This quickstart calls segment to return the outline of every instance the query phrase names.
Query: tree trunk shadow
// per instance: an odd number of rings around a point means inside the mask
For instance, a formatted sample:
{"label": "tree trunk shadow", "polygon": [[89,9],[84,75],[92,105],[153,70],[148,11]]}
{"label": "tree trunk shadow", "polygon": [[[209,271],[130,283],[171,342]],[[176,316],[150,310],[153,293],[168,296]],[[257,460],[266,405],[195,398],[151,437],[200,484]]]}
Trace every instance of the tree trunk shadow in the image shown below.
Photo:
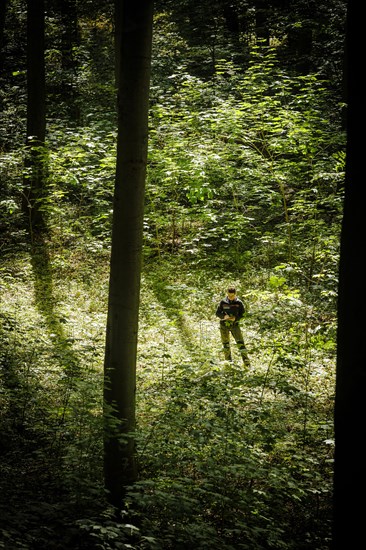
{"label": "tree trunk shadow", "polygon": [[46,326],[53,340],[54,356],[68,378],[75,378],[80,372],[79,358],[73,347],[73,338],[67,333],[66,328],[67,319],[58,310],[58,303],[55,292],[54,285],[52,267],[50,257],[49,247],[44,234],[38,234],[32,243],[31,254],[31,261],[34,277],[34,294],[35,306],[45,321]]}
{"label": "tree trunk shadow", "polygon": [[190,325],[187,319],[187,313],[184,309],[184,298],[181,294],[177,293],[172,294],[172,286],[166,285],[162,285],[161,280],[157,280],[155,275],[147,272],[144,275],[145,279],[149,281],[149,285],[154,295],[157,302],[159,303],[168,319],[174,323],[178,330],[180,335],[180,340],[188,353],[197,352],[199,346],[199,342],[194,335],[194,327]]}

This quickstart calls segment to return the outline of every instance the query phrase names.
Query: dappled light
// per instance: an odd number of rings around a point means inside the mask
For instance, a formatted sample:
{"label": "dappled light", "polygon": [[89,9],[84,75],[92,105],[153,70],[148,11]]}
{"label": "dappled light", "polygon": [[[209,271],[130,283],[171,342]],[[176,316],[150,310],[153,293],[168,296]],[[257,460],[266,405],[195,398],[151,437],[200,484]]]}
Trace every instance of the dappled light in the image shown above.
{"label": "dappled light", "polygon": [[[335,398],[338,274],[346,160],[342,79],[345,5],[335,0],[310,11],[307,2],[288,3],[232,2],[155,1],[149,102],[139,131],[136,123],[142,103],[124,74],[115,74],[114,58],[124,40],[114,36],[114,2],[51,1],[37,14],[45,18],[46,132],[38,151],[42,169],[28,161],[32,140],[27,139],[26,11],[18,0],[7,0],[0,9],[0,72],[3,128],[0,132],[0,292],[0,477],[0,548],[33,550],[329,550],[332,535],[334,438],[333,415]],[[222,341],[217,307],[232,286],[245,309],[235,332],[229,323]],[[137,110],[130,116],[117,101],[116,81]],[[147,98],[148,56],[138,55],[145,78],[141,96]],[[124,476],[129,459],[133,460],[133,476]],[[113,361],[106,353],[113,338]],[[132,7],[132,0],[116,4]]]}

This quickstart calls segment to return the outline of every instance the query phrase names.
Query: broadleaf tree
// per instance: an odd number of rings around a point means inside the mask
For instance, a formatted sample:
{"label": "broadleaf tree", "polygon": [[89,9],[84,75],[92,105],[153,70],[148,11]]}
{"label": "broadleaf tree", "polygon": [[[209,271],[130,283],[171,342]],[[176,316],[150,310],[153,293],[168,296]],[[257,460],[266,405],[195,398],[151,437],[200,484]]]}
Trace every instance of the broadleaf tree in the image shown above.
{"label": "broadleaf tree", "polygon": [[104,372],[105,376],[104,397],[105,438],[104,443],[104,463],[105,485],[111,503],[118,508],[122,503],[125,487],[134,482],[136,474],[134,452],[136,364],[143,225],[146,165],[147,161],[148,123],[153,7],[153,0],[115,0],[116,66],[118,124],[117,151],[114,197],[108,309]]}
{"label": "broadleaf tree", "polygon": [[25,181],[23,199],[23,209],[29,218],[29,223],[31,232],[35,229],[41,229],[43,225],[41,202],[44,192],[46,165],[45,147],[46,121],[46,95],[45,72],[45,7],[44,0],[28,0],[27,5],[27,134],[26,138],[27,152],[25,171]]}

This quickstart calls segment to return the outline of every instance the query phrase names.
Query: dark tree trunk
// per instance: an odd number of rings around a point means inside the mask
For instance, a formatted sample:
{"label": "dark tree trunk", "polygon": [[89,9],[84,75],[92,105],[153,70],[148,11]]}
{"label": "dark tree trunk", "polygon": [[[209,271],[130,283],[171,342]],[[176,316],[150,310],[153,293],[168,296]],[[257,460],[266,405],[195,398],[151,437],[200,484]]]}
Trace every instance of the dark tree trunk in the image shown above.
{"label": "dark tree trunk", "polygon": [[304,24],[299,28],[294,27],[288,30],[288,44],[293,66],[298,73],[303,75],[310,74],[312,64],[311,59],[313,39],[313,31],[311,27]]}
{"label": "dark tree trunk", "polygon": [[115,0],[116,48],[118,95],[118,136],[110,274],[108,318],[107,323],[105,359],[105,433],[104,460],[105,482],[111,504],[119,508],[122,503],[125,487],[133,483],[136,477],[134,442],[135,416],[136,363],[141,265],[146,163],[147,159],[149,85],[150,72],[153,4],[153,0]]}
{"label": "dark tree trunk", "polygon": [[3,68],[3,56],[4,36],[5,22],[6,16],[7,4],[7,0],[1,0],[0,5],[0,75],[2,74]]}
{"label": "dark tree trunk", "polygon": [[76,0],[59,0],[62,29],[61,43],[62,65],[63,72],[62,79],[62,87],[70,118],[76,121],[80,121],[80,109],[78,103],[78,90],[76,84],[77,68],[77,62],[74,52],[74,48],[78,46],[80,42],[80,37],[78,27],[78,15],[77,11]]}
{"label": "dark tree trunk", "polygon": [[266,45],[269,45],[270,39],[270,31],[268,23],[269,9],[267,0],[255,0],[255,29],[256,35],[258,39],[262,39]]}
{"label": "dark tree trunk", "polygon": [[27,5],[27,135],[26,139],[27,149],[27,156],[25,170],[25,178],[23,208],[29,218],[31,230],[43,228],[43,220],[40,202],[44,191],[45,166],[46,164],[44,147],[45,143],[46,117],[45,95],[45,72],[44,49],[45,35],[44,0],[28,0]]}
{"label": "dark tree trunk", "polygon": [[366,481],[364,448],[366,441],[366,412],[365,403],[366,381],[366,355],[363,346],[366,332],[365,275],[365,265],[366,259],[365,248],[366,236],[364,215],[365,193],[364,145],[362,141],[364,100],[363,93],[362,71],[354,67],[354,60],[360,56],[365,49],[363,42],[363,30],[362,3],[351,0],[348,4],[348,13],[346,47],[346,74],[348,107],[347,112],[347,137],[346,182],[343,222],[341,240],[338,318],[338,348],[336,382],[335,421],[335,453],[333,550],[343,550],[363,547],[365,537],[364,533]]}

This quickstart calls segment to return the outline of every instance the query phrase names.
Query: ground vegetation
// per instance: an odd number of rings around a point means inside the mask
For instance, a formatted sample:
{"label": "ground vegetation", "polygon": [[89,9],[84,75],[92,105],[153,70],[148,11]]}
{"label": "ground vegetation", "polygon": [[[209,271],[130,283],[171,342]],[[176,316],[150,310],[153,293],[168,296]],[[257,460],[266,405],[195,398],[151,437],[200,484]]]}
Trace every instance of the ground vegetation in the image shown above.
{"label": "ground vegetation", "polygon": [[[2,122],[0,149],[1,216],[0,391],[1,490],[0,495],[0,549],[113,549],[327,550],[331,543],[338,268],[344,192],[345,144],[342,68],[345,11],[344,2],[318,3],[324,17],[314,23],[304,2],[296,1],[293,11],[280,12],[280,2],[267,3],[272,9],[262,13],[259,2],[216,2],[208,17],[192,3],[155,2],[147,171],[137,364],[136,422],[137,482],[129,487],[123,508],[118,514],[108,505],[103,484],[103,365],[107,316],[112,207],[117,141],[112,2],[48,2],[46,14],[46,136],[38,154],[48,165],[37,206],[44,223],[40,231],[32,231],[23,208],[26,128],[25,19],[22,0],[9,0],[1,20]],[[242,324],[252,368],[244,371],[237,349],[232,363],[224,362],[215,310],[228,285],[235,285],[247,309]],[[311,48],[294,47],[289,32],[304,28],[312,30]],[[271,36],[260,36],[259,15],[264,17]]]}

